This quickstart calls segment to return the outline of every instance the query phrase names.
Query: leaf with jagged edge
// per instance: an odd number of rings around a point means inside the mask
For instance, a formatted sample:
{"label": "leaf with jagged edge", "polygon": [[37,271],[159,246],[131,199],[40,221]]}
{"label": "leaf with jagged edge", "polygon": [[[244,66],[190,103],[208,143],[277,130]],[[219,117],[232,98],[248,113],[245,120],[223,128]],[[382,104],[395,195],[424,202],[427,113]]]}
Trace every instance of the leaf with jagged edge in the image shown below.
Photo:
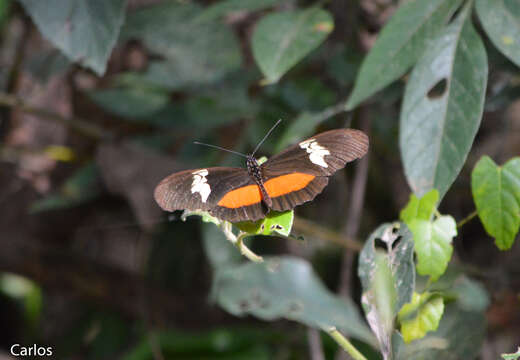
{"label": "leaf with jagged edge", "polygon": [[415,219],[407,224],[412,232],[417,256],[417,270],[420,275],[426,275],[430,276],[431,280],[435,281],[445,272],[453,251],[452,239],[457,235],[456,222],[451,216],[441,216],[433,221]]}
{"label": "leaf with jagged edge", "polygon": [[418,198],[415,194],[411,194],[410,199],[407,205],[400,213],[400,218],[403,222],[408,223],[414,219],[430,220],[436,208],[437,203],[439,199],[439,192],[435,189],[430,190],[430,191],[420,198]]}

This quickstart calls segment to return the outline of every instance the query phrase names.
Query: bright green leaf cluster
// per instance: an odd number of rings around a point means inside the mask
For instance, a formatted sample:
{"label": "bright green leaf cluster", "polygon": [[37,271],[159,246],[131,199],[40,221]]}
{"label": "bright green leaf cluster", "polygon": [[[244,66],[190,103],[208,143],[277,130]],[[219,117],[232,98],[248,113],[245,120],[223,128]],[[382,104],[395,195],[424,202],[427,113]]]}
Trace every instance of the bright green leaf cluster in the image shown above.
{"label": "bright green leaf cluster", "polygon": [[399,313],[398,318],[401,324],[401,333],[406,344],[414,340],[422,338],[430,331],[435,331],[438,327],[444,311],[444,301],[442,297],[426,292],[422,294],[414,293],[411,303],[405,304]]}
{"label": "bright green leaf cluster", "polygon": [[495,242],[498,248],[502,250],[507,250],[512,246],[520,228],[520,158],[518,157],[511,159],[501,167],[496,165],[491,158],[484,156],[476,165],[472,173],[472,192],[479,216],[487,233],[495,238]]}
{"label": "bright green leaf cluster", "polygon": [[452,238],[457,235],[456,224],[455,220],[450,216],[439,216],[432,221],[432,217],[440,194],[434,188],[420,199],[412,194],[409,203],[402,211],[400,216],[410,229],[413,235],[417,257],[417,269],[419,274],[430,276],[432,281],[436,281],[445,271],[453,251],[452,243]]}
{"label": "bright green leaf cluster", "polygon": [[244,222],[236,223],[235,226],[239,229],[251,235],[268,235],[277,234],[288,237],[292,227],[294,216],[294,210],[282,212],[270,211],[266,217],[255,222]]}

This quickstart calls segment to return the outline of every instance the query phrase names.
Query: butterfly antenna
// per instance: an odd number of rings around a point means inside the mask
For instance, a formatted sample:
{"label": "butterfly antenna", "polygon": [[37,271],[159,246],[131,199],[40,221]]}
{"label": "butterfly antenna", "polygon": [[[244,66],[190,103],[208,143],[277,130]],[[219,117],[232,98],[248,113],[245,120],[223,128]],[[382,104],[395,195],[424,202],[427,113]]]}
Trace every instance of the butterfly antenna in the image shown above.
{"label": "butterfly antenna", "polygon": [[214,148],[231,153],[247,158],[248,157],[244,154],[231,150],[218,146],[210,144],[203,143],[196,141],[194,141],[194,144],[201,145]]}
{"label": "butterfly antenna", "polygon": [[277,126],[282,120],[283,119],[279,119],[271,128],[264,137],[258,144],[251,155],[251,156],[255,156],[254,155],[259,148],[268,137],[271,133]]}

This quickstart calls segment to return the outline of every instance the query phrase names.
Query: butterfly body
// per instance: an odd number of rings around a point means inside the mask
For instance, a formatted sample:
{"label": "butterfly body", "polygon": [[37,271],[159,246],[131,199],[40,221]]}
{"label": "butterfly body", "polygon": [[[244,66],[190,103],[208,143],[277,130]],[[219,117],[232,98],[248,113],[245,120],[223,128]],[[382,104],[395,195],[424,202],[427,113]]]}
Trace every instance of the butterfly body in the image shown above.
{"label": "butterfly body", "polygon": [[269,210],[284,211],[292,209],[296,206],[311,200],[322,191],[328,183],[328,177],[351,161],[364,156],[368,149],[368,138],[362,131],[351,129],[336,129],[319,134],[289,147],[260,165],[252,155],[246,157],[246,169],[239,168],[219,167],[187,170],[172,174],[159,183],[154,192],[156,201],[164,210],[171,211],[182,209],[208,211],[215,217],[232,222],[247,221],[255,221],[265,216]]}

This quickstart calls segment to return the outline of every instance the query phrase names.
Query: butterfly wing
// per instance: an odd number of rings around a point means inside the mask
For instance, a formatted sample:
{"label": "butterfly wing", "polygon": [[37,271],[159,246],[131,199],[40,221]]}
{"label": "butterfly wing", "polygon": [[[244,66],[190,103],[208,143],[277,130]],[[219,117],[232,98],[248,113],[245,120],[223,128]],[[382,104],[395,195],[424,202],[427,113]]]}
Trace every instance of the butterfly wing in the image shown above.
{"label": "butterfly wing", "polygon": [[221,219],[233,222],[250,220],[254,221],[264,217],[266,210],[261,201],[261,195],[259,187],[249,175],[245,169],[221,167],[187,170],[172,174],[160,182],[155,189],[154,196],[160,207],[167,211],[171,211],[184,209],[191,210],[204,210]]}
{"label": "butterfly wing", "polygon": [[353,129],[336,129],[319,134],[292,146],[267,160],[262,166],[262,172],[264,179],[264,185],[267,192],[273,201],[272,209],[279,211],[289,210],[300,204],[311,200],[322,191],[328,183],[328,177],[343,167],[349,162],[365,155],[368,149],[368,138],[363,132]]}

